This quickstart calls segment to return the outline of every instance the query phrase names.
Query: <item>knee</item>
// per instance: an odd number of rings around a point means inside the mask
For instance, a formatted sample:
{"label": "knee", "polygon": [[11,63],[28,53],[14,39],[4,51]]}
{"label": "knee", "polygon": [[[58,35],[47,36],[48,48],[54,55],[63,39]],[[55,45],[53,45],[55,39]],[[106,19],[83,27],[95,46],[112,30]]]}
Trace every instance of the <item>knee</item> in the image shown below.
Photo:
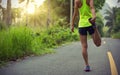
{"label": "knee", "polygon": [[85,44],[86,45],[82,45],[82,54],[86,54],[87,52],[87,48],[89,47]]}
{"label": "knee", "polygon": [[82,46],[83,50],[87,50],[88,46],[86,45],[84,45]]}

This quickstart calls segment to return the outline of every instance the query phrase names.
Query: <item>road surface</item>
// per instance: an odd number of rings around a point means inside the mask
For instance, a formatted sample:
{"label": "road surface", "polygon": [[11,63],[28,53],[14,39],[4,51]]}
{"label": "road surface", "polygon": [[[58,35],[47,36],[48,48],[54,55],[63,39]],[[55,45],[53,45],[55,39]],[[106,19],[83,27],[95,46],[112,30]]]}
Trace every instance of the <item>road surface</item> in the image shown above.
{"label": "road surface", "polygon": [[[1,68],[0,71],[0,75],[110,75],[117,74],[120,75],[120,44],[120,40],[107,38],[103,38],[102,41],[102,46],[98,48],[93,44],[92,40],[89,40],[88,43],[89,47],[88,50],[89,56],[89,60],[92,71],[90,72],[85,72],[83,71],[84,67],[84,63],[81,52],[81,46],[80,42],[75,42],[71,44],[62,46],[56,49],[55,48],[56,52],[55,54],[50,54],[43,56],[30,57],[25,59],[21,61],[15,62],[6,66]],[[113,56],[113,59],[114,63],[110,63],[110,58],[111,60]],[[114,65],[116,69],[111,68],[111,65]],[[110,55],[107,53],[110,52],[112,57],[109,58]],[[114,73],[112,74],[112,72],[116,72],[118,73]]]}

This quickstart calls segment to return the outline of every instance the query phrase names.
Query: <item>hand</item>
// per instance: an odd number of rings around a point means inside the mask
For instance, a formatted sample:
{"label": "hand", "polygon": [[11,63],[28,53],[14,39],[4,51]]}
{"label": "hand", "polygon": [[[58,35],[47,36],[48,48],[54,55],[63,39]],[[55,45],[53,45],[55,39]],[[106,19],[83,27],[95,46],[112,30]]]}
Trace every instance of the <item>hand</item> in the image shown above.
{"label": "hand", "polygon": [[89,18],[89,22],[92,24],[93,28],[96,28],[96,26],[95,22],[96,18]]}
{"label": "hand", "polygon": [[71,32],[74,32],[74,25],[72,25],[71,30]]}
{"label": "hand", "polygon": [[96,19],[97,18],[90,18],[89,20],[91,24],[94,24]]}

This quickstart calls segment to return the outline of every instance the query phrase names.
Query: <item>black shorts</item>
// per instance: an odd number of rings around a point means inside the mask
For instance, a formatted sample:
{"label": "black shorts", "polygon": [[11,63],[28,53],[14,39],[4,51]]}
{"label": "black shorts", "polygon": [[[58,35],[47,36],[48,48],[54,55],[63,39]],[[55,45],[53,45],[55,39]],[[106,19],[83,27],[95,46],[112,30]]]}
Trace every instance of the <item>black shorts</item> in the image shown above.
{"label": "black shorts", "polygon": [[95,30],[94,30],[93,26],[91,26],[87,27],[79,28],[79,34],[83,35],[87,35],[87,31],[90,35],[94,34]]}

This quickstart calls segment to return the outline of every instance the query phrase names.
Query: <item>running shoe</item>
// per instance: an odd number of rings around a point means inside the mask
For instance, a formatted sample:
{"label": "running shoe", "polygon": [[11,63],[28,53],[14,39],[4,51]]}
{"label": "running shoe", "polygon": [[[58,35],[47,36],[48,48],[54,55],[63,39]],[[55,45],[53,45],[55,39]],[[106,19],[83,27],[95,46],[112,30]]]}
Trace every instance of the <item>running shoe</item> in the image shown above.
{"label": "running shoe", "polygon": [[91,71],[90,68],[90,66],[85,66],[84,71],[88,72]]}

